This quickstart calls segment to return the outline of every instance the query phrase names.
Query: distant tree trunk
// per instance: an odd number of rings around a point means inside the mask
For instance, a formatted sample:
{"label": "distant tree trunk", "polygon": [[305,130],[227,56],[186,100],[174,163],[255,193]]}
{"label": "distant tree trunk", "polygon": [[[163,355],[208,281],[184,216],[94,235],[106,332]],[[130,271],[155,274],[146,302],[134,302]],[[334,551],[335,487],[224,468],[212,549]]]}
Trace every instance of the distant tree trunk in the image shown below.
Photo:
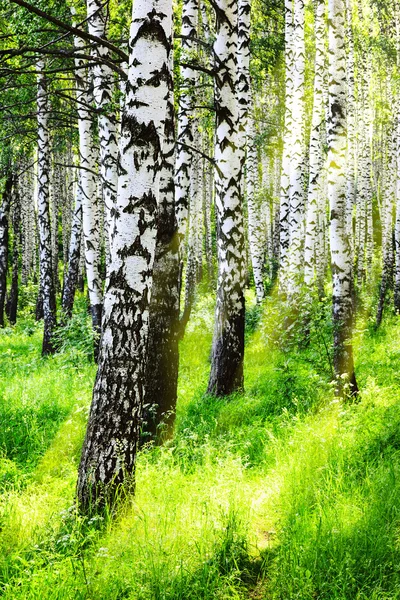
{"label": "distant tree trunk", "polygon": [[8,316],[10,323],[14,325],[17,319],[18,296],[19,286],[18,288],[19,268],[20,245],[21,239],[21,210],[18,186],[14,186],[12,219],[13,231],[12,267],[12,272],[11,285],[9,297],[9,305]]}
{"label": "distant tree trunk", "polygon": [[14,179],[12,174],[7,176],[0,209],[0,327],[4,327],[4,313],[7,282],[8,258],[9,223],[9,216],[13,183],[14,185]]}
{"label": "distant tree trunk", "polygon": [[19,193],[21,204],[22,257],[21,281],[22,285],[26,285],[33,273],[35,261],[35,247],[36,225],[35,211],[33,193],[33,175],[32,170],[28,165],[29,158],[22,163],[24,171],[19,179]]}
{"label": "distant tree trunk", "polygon": [[254,122],[251,116],[248,123],[247,148],[247,194],[248,216],[248,231],[249,247],[251,259],[257,302],[262,302],[265,296],[263,276],[263,270],[265,259],[265,241],[266,227],[261,212],[261,195],[257,185],[258,181],[257,171],[258,165],[257,149],[254,141],[255,133]]}
{"label": "distant tree trunk", "polygon": [[[108,247],[111,237],[111,217],[116,198],[118,178],[117,172],[118,138],[117,120],[112,105],[115,93],[115,80],[113,72],[110,67],[103,62],[99,62],[93,66],[94,97],[97,109],[100,110],[98,120],[100,148],[100,162],[103,194],[105,210],[105,228],[108,238]],[[88,25],[89,33],[101,38],[107,39],[106,14],[104,3],[100,0],[87,0]],[[93,44],[93,55],[100,59],[112,59],[110,50],[100,44]]]}
{"label": "distant tree trunk", "polygon": [[67,319],[71,318],[72,314],[75,294],[78,281],[80,262],[80,255],[82,232],[82,215],[81,186],[77,186],[76,193],[76,201],[71,230],[70,245],[68,254],[69,258],[64,284],[62,302],[63,318]]}
{"label": "distant tree trunk", "polygon": [[396,193],[396,203],[395,226],[395,270],[394,293],[394,307],[396,312],[400,313],[400,101],[397,107],[397,131],[396,142],[397,170]]}
{"label": "distant tree trunk", "polygon": [[159,172],[162,165],[162,141],[164,134],[168,93],[170,88],[170,61],[172,26],[172,0],[145,0],[133,4],[129,46],[130,55],[126,101],[122,116],[119,159],[119,175],[110,264],[104,303],[103,325],[97,374],[87,430],[82,452],[77,485],[77,498],[82,511],[96,510],[107,502],[112,503],[123,491],[121,483],[132,483],[139,440],[143,405],[145,401],[143,384],[146,368],[150,295],[157,234],[156,214]]}
{"label": "distant tree trunk", "polygon": [[293,35],[293,101],[292,134],[289,199],[290,204],[289,219],[289,233],[290,239],[287,284],[288,297],[294,300],[298,295],[302,281],[303,272],[299,266],[302,262],[301,258],[303,247],[303,220],[305,203],[304,176],[306,158],[305,151],[304,126],[305,114],[304,100],[305,86],[305,6],[303,0],[294,0]]}
{"label": "distant tree trunk", "polygon": [[[79,182],[81,186],[83,234],[83,244],[89,297],[93,328],[96,333],[100,335],[103,302],[102,285],[100,274],[100,229],[97,190],[96,157],[94,147],[90,109],[86,108],[91,105],[92,97],[87,79],[87,73],[83,59],[74,59],[77,67],[75,72],[77,85],[78,113],[79,141],[79,152],[81,171]],[[81,39],[75,38],[75,47],[79,50],[83,43]],[[96,341],[94,351],[96,360],[98,353],[98,343]]]}
{"label": "distant tree trunk", "polygon": [[[196,71],[186,66],[181,67],[182,88],[179,100],[177,131],[177,142],[178,140],[176,159],[175,192],[176,217],[178,223],[180,242],[184,239],[186,233],[189,207],[190,185],[190,168],[193,156],[188,147],[193,147],[193,95],[196,79]],[[188,64],[192,62],[192,55],[196,48],[195,42],[190,38],[197,38],[198,8],[197,0],[184,0],[182,7],[182,24],[181,35],[184,36],[182,40],[182,54]]]}
{"label": "distant tree trunk", "polygon": [[[183,337],[186,327],[190,317],[195,300],[196,286],[198,279],[199,264],[198,239],[200,234],[198,221],[201,214],[201,180],[200,161],[198,156],[192,157],[190,180],[190,203],[187,246],[187,256],[185,286],[185,295],[184,308],[181,320],[181,336]],[[194,146],[197,147],[200,143],[200,135],[198,129],[198,121],[194,119],[192,126],[193,130]]]}
{"label": "distant tree trunk", "polygon": [[243,165],[236,150],[238,143],[238,107],[235,91],[237,79],[236,51],[237,45],[237,6],[224,0],[216,0],[217,16],[217,35],[214,47],[214,54],[216,58],[215,71],[216,142],[215,151],[216,169],[215,173],[217,226],[218,268],[217,295],[211,369],[207,392],[218,396],[226,395],[243,388],[244,325],[245,311],[244,289],[245,285],[245,242],[241,192],[240,187]]}
{"label": "distant tree trunk", "polygon": [[[62,240],[63,252],[64,274],[64,279],[65,281],[66,270],[69,258],[69,249],[74,207],[74,182],[75,176],[73,168],[68,168],[65,172],[65,180],[63,183],[63,203],[61,213]],[[65,158],[67,164],[73,164],[73,158],[70,148]]]}
{"label": "distant tree trunk", "polygon": [[337,378],[337,393],[341,395],[347,379],[352,395],[358,392],[354,369],[353,354],[351,339],[352,335],[352,263],[348,232],[346,230],[346,57],[344,43],[344,26],[345,14],[343,0],[328,0],[328,31],[329,85],[328,144],[328,196],[330,205],[331,225],[330,233],[331,263],[333,286],[334,362],[335,373]]}
{"label": "distant tree trunk", "polygon": [[316,239],[318,235],[318,213],[323,191],[321,184],[324,163],[323,140],[323,132],[325,121],[325,110],[323,94],[323,82],[325,66],[325,42],[326,38],[325,17],[325,0],[318,0],[315,9],[315,34],[316,44],[314,90],[314,98],[310,145],[310,160],[307,215],[306,220],[306,231],[304,249],[304,284],[308,290],[314,285],[316,278]]}
{"label": "distant tree trunk", "polygon": [[293,49],[293,0],[285,0],[285,76],[286,80],[285,99],[285,118],[283,142],[283,147],[282,166],[280,188],[280,245],[279,256],[281,276],[280,277],[280,287],[282,291],[286,291],[286,285],[287,257],[289,245],[290,186],[291,153],[292,139],[293,113],[294,54]]}
{"label": "distant tree trunk", "polygon": [[393,188],[391,175],[392,171],[392,157],[389,155],[389,163],[386,170],[385,177],[384,196],[382,200],[384,208],[382,222],[382,251],[383,257],[382,274],[376,320],[376,326],[379,327],[382,320],[385,302],[386,297],[393,271],[393,246],[392,223],[392,192]]}
{"label": "distant tree trunk", "polygon": [[50,189],[51,190],[50,197],[51,232],[52,248],[52,269],[53,273],[55,290],[59,289],[58,268],[58,222],[59,208],[62,201],[62,197],[61,174],[59,165],[53,165],[52,178]]}
{"label": "distant tree trunk", "polygon": [[53,272],[52,271],[51,240],[49,183],[50,175],[50,149],[48,123],[47,86],[46,78],[43,72],[45,66],[43,61],[37,63],[38,73],[37,118],[38,124],[38,148],[37,197],[39,232],[40,292],[41,299],[43,304],[44,330],[42,350],[43,355],[53,353],[55,349],[53,345],[53,332],[56,326],[56,303]]}
{"label": "distant tree trunk", "polygon": [[[207,269],[207,275],[208,283],[212,284],[214,277],[213,256],[212,239],[211,211],[213,196],[214,181],[213,178],[213,171],[212,166],[208,164],[208,161],[203,160],[203,207],[204,219],[205,241],[205,253]],[[205,144],[204,152],[209,151],[208,144]]]}

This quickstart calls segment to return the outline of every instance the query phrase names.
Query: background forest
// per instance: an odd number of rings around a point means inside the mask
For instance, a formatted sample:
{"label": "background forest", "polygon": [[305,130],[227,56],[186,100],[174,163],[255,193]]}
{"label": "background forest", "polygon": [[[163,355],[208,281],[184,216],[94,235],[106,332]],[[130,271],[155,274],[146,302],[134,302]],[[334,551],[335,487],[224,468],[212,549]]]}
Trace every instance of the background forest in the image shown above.
{"label": "background forest", "polygon": [[5,599],[188,600],[394,600],[400,598],[400,184],[399,107],[400,3],[369,0],[178,0],[65,0],[0,0],[0,592]]}

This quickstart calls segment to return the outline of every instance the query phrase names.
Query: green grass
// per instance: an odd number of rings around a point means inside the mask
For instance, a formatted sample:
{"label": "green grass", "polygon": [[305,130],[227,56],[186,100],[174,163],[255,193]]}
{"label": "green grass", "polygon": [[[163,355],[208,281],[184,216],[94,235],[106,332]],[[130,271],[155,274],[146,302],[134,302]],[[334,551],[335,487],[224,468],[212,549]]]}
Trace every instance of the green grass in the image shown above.
{"label": "green grass", "polygon": [[362,392],[359,404],[342,404],[334,399],[331,384],[329,303],[311,308],[311,319],[284,332],[284,309],[272,295],[260,312],[249,293],[245,371],[246,391],[223,400],[205,396],[212,334],[213,298],[205,294],[200,298],[182,343],[177,415],[175,433],[162,447],[143,450],[137,464],[137,493],[120,511],[116,518],[84,518],[76,514],[73,503],[76,472],[95,372],[91,356],[90,328],[82,299],[70,328],[59,336],[60,354],[44,360],[40,356],[41,328],[25,313],[16,327],[0,331],[0,590],[5,599],[203,600],[264,599],[395,600],[400,595],[400,322],[390,313],[377,333],[365,314],[357,326],[355,345],[357,373]]}

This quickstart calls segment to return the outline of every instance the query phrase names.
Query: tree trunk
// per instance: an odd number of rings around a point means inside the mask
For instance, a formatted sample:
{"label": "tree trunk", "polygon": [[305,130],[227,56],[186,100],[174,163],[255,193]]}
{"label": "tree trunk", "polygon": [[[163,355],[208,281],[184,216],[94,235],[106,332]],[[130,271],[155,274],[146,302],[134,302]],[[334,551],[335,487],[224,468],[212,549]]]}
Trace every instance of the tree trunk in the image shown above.
{"label": "tree trunk", "polygon": [[349,383],[351,394],[356,394],[358,390],[355,376],[351,338],[352,334],[352,264],[348,232],[346,230],[346,57],[344,43],[344,24],[345,14],[343,0],[328,0],[328,7],[329,104],[328,125],[328,195],[330,207],[331,223],[330,232],[331,264],[333,287],[334,365],[337,382],[336,392],[341,396],[344,392],[344,383]]}
{"label": "tree trunk", "polygon": [[294,62],[293,77],[293,105],[294,109],[292,123],[292,134],[289,195],[289,234],[290,238],[287,283],[288,296],[292,303],[299,294],[303,273],[300,267],[303,247],[303,222],[305,202],[304,184],[305,158],[305,142],[304,137],[305,121],[304,95],[305,89],[305,41],[304,37],[305,27],[305,8],[303,0],[294,0],[293,35],[293,58]]}
{"label": "tree trunk", "polygon": [[[180,243],[184,239],[186,232],[189,206],[190,186],[190,169],[193,158],[192,152],[187,147],[193,147],[193,126],[192,122],[193,104],[193,92],[196,80],[196,71],[186,66],[181,67],[182,88],[179,100],[177,135],[177,146],[175,180],[175,196],[176,216],[178,224]],[[181,35],[184,36],[182,40],[182,54],[187,63],[191,63],[197,45],[190,39],[197,37],[198,8],[197,0],[184,0],[182,8],[182,24]]]}
{"label": "tree trunk", "polygon": [[38,123],[38,147],[37,198],[39,233],[40,293],[43,306],[44,330],[42,350],[43,355],[49,354],[55,351],[52,338],[56,323],[56,303],[52,265],[51,246],[50,205],[49,183],[50,175],[50,149],[48,123],[47,86],[46,78],[43,72],[45,66],[43,61],[39,61],[37,65],[38,71],[37,119]]}
{"label": "tree trunk", "polygon": [[[103,302],[102,285],[100,274],[100,229],[97,192],[96,158],[95,154],[90,109],[86,108],[91,104],[92,96],[87,79],[87,73],[83,59],[74,59],[77,67],[75,72],[77,85],[78,113],[79,141],[79,151],[81,171],[79,182],[81,186],[83,233],[83,243],[88,289],[93,328],[95,334],[100,335]],[[75,38],[75,47],[79,50],[83,43],[81,39]],[[99,336],[95,342],[94,355],[97,360]]]}
{"label": "tree trunk", "polygon": [[[115,81],[113,71],[103,62],[93,65],[94,100],[99,111],[98,121],[100,148],[100,159],[101,175],[105,213],[105,230],[108,236],[108,248],[111,237],[111,216],[116,199],[118,179],[117,168],[118,146],[118,132],[116,116],[112,108],[115,92]],[[107,39],[106,18],[104,3],[100,0],[87,0],[88,26],[89,33],[98,37]],[[93,53],[96,58],[112,60],[111,51],[100,44],[94,44]]]}
{"label": "tree trunk", "polygon": [[207,392],[218,396],[226,395],[243,388],[244,324],[245,312],[244,288],[245,284],[245,242],[241,192],[240,187],[243,166],[240,155],[236,150],[238,145],[238,107],[235,91],[237,80],[236,52],[237,48],[237,6],[224,0],[217,0],[217,35],[214,47],[214,53],[216,58],[215,71],[215,98],[216,116],[215,177],[216,195],[215,202],[217,217],[218,277],[211,369]]}
{"label": "tree trunk", "polygon": [[9,216],[13,183],[14,185],[14,179],[12,174],[9,174],[6,180],[5,187],[3,194],[2,203],[0,209],[0,327],[4,327],[4,313],[7,282],[8,258],[9,221]]}
{"label": "tree trunk", "polygon": [[157,236],[149,317],[149,329],[147,351],[149,359],[146,365],[144,388],[145,403],[143,409],[142,443],[151,440],[160,442],[170,433],[175,417],[178,378],[180,325],[179,321],[180,303],[180,267],[179,242],[174,199],[175,139],[173,89],[171,89],[168,101],[163,152],[163,165],[160,174],[160,194],[157,225]]}
{"label": "tree trunk", "polygon": [[283,144],[282,169],[281,173],[280,194],[280,245],[279,256],[281,276],[280,277],[280,288],[284,293],[286,290],[286,277],[289,242],[290,187],[291,154],[292,136],[293,114],[293,90],[294,64],[293,41],[293,0],[285,0],[285,75],[286,79],[285,102],[285,118]]}
{"label": "tree trunk", "polygon": [[80,255],[82,232],[82,213],[81,186],[77,186],[76,193],[76,201],[71,230],[70,245],[68,254],[69,258],[67,270],[64,283],[62,302],[63,318],[69,320],[72,315],[74,300],[78,279],[80,263]]}
{"label": "tree trunk", "polygon": [[324,165],[323,138],[325,119],[325,110],[323,94],[323,82],[325,67],[325,41],[326,37],[325,18],[325,0],[318,0],[315,11],[315,34],[316,44],[314,90],[314,98],[310,145],[310,161],[308,199],[304,256],[304,284],[309,291],[316,281],[316,241],[318,234],[318,213],[323,194],[323,190],[321,186],[322,174]]}
{"label": "tree trunk", "polygon": [[147,356],[149,305],[157,232],[156,220],[158,181],[162,160],[162,142],[165,127],[167,96],[170,88],[170,61],[172,26],[172,0],[146,0],[134,3],[129,45],[130,55],[126,101],[122,116],[119,158],[120,171],[111,249],[111,260],[104,303],[103,325],[97,374],[87,430],[82,452],[77,485],[77,495],[80,508],[84,511],[96,510],[107,502],[111,503],[124,492],[120,485],[126,481],[125,491],[133,481],[145,390],[143,386]]}
{"label": "tree trunk", "polygon": [[250,252],[257,302],[262,302],[265,296],[263,276],[263,271],[265,259],[265,246],[266,228],[261,209],[261,196],[257,185],[258,181],[257,170],[258,172],[257,155],[257,149],[255,145],[255,131],[253,119],[250,117],[248,125],[247,146],[247,182],[248,230],[249,248]]}
{"label": "tree trunk", "polygon": [[12,267],[12,272],[11,285],[9,297],[9,305],[8,316],[10,323],[14,325],[17,319],[18,296],[19,262],[21,235],[21,210],[18,186],[14,186],[12,219],[13,231]]}

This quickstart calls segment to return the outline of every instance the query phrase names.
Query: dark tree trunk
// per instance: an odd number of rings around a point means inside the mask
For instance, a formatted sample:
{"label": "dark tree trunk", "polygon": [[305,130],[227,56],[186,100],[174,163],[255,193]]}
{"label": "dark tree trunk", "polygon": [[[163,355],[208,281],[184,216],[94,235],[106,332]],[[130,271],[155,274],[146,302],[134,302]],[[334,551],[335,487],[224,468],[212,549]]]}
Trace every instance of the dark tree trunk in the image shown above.
{"label": "dark tree trunk", "polygon": [[36,321],[40,321],[44,318],[43,305],[43,298],[41,286],[39,286],[35,310],[35,317]]}
{"label": "dark tree trunk", "polygon": [[7,280],[8,258],[9,214],[13,182],[13,176],[9,175],[6,182],[2,203],[0,210],[0,327],[4,327],[4,314]]}
{"label": "dark tree trunk", "polygon": [[15,324],[17,319],[18,293],[19,260],[21,236],[21,213],[20,200],[17,187],[15,185],[14,194],[14,201],[12,222],[13,226],[13,236],[12,267],[12,276],[9,300],[9,309],[8,316],[11,324]]}
{"label": "dark tree trunk", "polygon": [[79,268],[80,264],[80,252],[82,232],[82,206],[78,187],[76,203],[71,230],[71,236],[69,250],[69,258],[67,270],[65,277],[62,301],[63,321],[70,319],[72,315],[75,293],[78,281]]}
{"label": "dark tree trunk", "polygon": [[153,272],[153,280],[149,314],[148,357],[144,383],[144,404],[141,443],[152,441],[161,442],[171,430],[174,420],[176,407],[179,357],[179,327],[180,273],[179,240],[174,201],[174,171],[175,155],[173,94],[171,89],[171,94],[165,127],[165,137],[163,150],[164,162],[160,177],[160,197],[155,258]]}
{"label": "dark tree trunk", "polygon": [[394,236],[390,235],[385,252],[380,291],[376,320],[376,327],[380,326],[382,320],[387,291],[390,287],[390,283],[393,278],[394,254]]}

